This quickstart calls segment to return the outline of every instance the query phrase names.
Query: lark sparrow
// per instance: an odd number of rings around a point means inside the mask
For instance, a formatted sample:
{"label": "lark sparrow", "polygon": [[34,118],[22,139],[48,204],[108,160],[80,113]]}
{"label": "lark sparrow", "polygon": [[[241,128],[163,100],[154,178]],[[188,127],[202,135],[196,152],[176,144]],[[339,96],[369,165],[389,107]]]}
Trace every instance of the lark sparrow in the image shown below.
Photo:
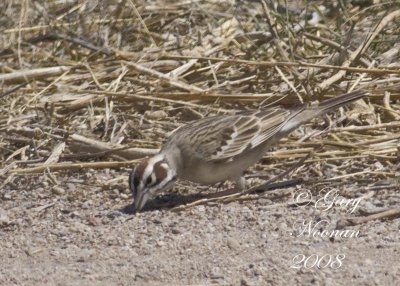
{"label": "lark sparrow", "polygon": [[134,168],[129,177],[129,185],[133,195],[136,210],[141,210],[147,201],[161,191],[169,189],[178,178],[204,184],[212,184],[227,180],[233,180],[239,189],[244,189],[245,183],[243,172],[250,166],[258,162],[271,145],[275,143],[303,124],[318,116],[322,115],[343,105],[367,96],[364,91],[355,91],[330,99],[326,100],[315,106],[303,106],[299,108],[289,109],[279,107],[250,111],[246,111],[233,115],[220,115],[198,120],[177,129],[168,139],[158,154],[151,158],[146,158]]}

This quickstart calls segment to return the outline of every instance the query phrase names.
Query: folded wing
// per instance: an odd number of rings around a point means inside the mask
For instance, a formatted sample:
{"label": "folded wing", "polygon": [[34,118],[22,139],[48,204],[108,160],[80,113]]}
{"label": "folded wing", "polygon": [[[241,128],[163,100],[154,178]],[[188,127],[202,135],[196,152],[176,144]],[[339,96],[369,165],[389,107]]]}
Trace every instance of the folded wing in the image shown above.
{"label": "folded wing", "polygon": [[236,156],[243,153],[243,151],[254,148],[267,141],[278,132],[290,116],[291,111],[283,108],[270,108],[272,109],[248,112],[243,112],[236,115],[228,116],[219,116],[203,119],[187,127],[186,126],[177,131],[181,133],[181,136],[190,136],[192,144],[191,148],[195,151],[194,154],[203,160],[218,162],[231,160]]}

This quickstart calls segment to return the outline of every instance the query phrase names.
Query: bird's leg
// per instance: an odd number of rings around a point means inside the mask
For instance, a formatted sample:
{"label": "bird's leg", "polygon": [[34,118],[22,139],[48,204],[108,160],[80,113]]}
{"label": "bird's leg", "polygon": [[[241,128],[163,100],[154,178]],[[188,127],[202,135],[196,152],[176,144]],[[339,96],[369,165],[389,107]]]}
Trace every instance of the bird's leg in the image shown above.
{"label": "bird's leg", "polygon": [[233,181],[235,185],[234,188],[231,188],[218,193],[218,194],[222,195],[229,195],[244,191],[246,187],[246,182],[245,178],[241,175],[239,176],[232,177],[228,180]]}
{"label": "bird's leg", "polygon": [[[200,185],[198,188],[200,191],[198,193],[199,195],[203,195],[203,192],[209,191],[210,187],[210,186],[207,185],[203,186]],[[215,186],[217,189],[221,189],[224,183],[225,182],[218,182],[220,183],[216,183]]]}
{"label": "bird's leg", "polygon": [[[212,198],[222,196],[225,194],[226,190],[218,191],[215,193],[207,193],[208,190],[209,192],[210,186],[200,186],[198,187],[199,191],[198,194],[200,197],[207,198]],[[220,182],[216,184],[215,187],[219,190],[221,189],[224,183],[225,182]]]}
{"label": "bird's leg", "polygon": [[[244,191],[246,186],[246,182],[245,178],[241,175],[242,176],[237,176],[229,178],[229,180],[235,183],[235,187],[220,191],[219,191],[215,193],[204,194],[203,197],[208,198],[216,198],[230,195],[239,193]],[[222,187],[223,182],[219,183],[218,188]],[[201,192],[200,193],[202,196]]]}
{"label": "bird's leg", "polygon": [[223,186],[225,182],[220,182],[216,184],[216,188],[219,189],[223,187],[221,186]]}
{"label": "bird's leg", "polygon": [[239,191],[241,191],[245,190],[246,186],[246,181],[243,175],[242,176],[235,178],[234,183],[235,181],[235,189]]}

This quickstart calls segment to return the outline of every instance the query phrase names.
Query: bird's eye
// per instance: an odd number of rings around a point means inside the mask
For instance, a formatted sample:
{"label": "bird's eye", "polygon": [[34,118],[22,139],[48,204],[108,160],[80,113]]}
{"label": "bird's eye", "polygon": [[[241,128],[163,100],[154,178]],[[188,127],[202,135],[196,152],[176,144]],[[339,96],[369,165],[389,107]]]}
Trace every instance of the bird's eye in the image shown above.
{"label": "bird's eye", "polygon": [[152,183],[152,178],[153,177],[149,176],[146,181],[146,184],[149,185]]}

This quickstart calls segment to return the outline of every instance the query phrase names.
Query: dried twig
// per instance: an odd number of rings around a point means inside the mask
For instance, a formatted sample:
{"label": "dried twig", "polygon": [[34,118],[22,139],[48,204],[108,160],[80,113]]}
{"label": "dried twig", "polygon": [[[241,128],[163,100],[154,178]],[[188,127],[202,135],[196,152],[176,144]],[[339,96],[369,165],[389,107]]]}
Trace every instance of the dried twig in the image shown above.
{"label": "dried twig", "polygon": [[132,161],[116,162],[100,162],[78,163],[61,163],[49,165],[43,165],[35,167],[28,168],[22,169],[14,169],[9,172],[12,174],[17,174],[40,173],[46,171],[44,170],[57,171],[76,171],[88,169],[97,169],[118,168],[122,168],[131,167],[139,161],[137,160],[130,160]]}
{"label": "dried twig", "polygon": [[157,149],[135,148],[121,149],[122,145],[116,144],[108,143],[90,138],[85,137],[77,134],[73,134],[69,137],[74,141],[85,145],[85,149],[89,150],[94,153],[107,151],[109,153],[113,153],[117,155],[126,159],[130,159],[131,160],[148,156],[155,155],[158,151]]}
{"label": "dried twig", "polygon": [[185,60],[195,59],[209,61],[218,61],[235,64],[245,64],[253,66],[267,67],[284,66],[303,67],[316,68],[338,70],[342,70],[348,72],[357,72],[361,73],[364,72],[368,74],[380,74],[378,75],[387,74],[400,74],[400,69],[393,67],[377,68],[373,69],[363,68],[344,66],[324,65],[316,64],[301,62],[278,62],[256,61],[236,59],[230,59],[210,57],[192,56],[165,55],[164,58],[169,59],[187,59]]}
{"label": "dried twig", "polygon": [[56,67],[41,68],[26,70],[22,70],[10,73],[4,74],[0,74],[0,82],[18,82],[27,80],[28,81],[34,79],[46,78],[56,76],[70,70],[70,67],[64,66],[58,66]]}
{"label": "dried twig", "polygon": [[366,217],[351,217],[345,218],[341,220],[338,222],[338,226],[342,227],[347,226],[352,226],[365,223],[370,221],[373,220],[377,220],[394,219],[398,217],[400,217],[400,208],[393,208],[395,209],[390,209],[379,213],[370,215]]}
{"label": "dried twig", "polygon": [[161,79],[172,86],[191,92],[204,92],[204,90],[193,85],[186,84],[185,82],[180,81],[175,78],[169,76],[157,71],[147,67],[131,62],[123,61],[123,63],[139,72],[141,72],[155,77]]}
{"label": "dried twig", "polygon": [[[342,65],[343,68],[346,68],[350,66],[354,60],[364,54],[371,44],[375,38],[381,31],[386,25],[395,19],[400,16],[400,9],[389,14],[384,18],[382,20],[379,25],[375,28],[373,33],[369,36],[367,40],[359,46],[359,48],[349,55],[349,59],[345,61]],[[346,70],[342,70],[337,73],[331,77],[325,80],[318,85],[321,90],[325,90],[334,83],[341,79],[346,73]]]}

